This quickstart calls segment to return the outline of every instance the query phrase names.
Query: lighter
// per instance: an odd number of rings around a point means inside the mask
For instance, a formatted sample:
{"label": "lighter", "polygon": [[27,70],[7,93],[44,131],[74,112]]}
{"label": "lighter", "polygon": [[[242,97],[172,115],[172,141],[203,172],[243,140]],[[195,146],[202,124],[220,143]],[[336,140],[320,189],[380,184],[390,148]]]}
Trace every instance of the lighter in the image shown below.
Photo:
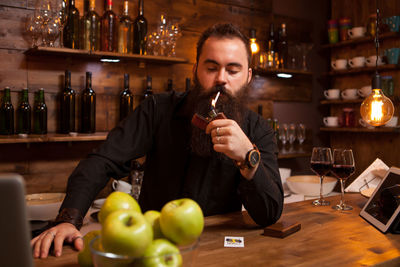
{"label": "lighter", "polygon": [[194,114],[192,118],[191,123],[195,126],[203,130],[205,130],[209,122],[210,122],[215,119],[226,119],[226,117],[222,112],[218,112],[215,106],[220,94],[219,90],[216,96],[211,102],[211,109],[209,113],[208,112],[208,117],[204,117],[197,113]]}

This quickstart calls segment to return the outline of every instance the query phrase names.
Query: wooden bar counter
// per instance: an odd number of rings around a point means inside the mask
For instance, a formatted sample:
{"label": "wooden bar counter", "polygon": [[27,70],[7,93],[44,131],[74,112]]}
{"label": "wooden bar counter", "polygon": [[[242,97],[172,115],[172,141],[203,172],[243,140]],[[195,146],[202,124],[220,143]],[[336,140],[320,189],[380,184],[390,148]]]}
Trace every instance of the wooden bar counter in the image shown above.
{"label": "wooden bar counter", "polygon": [[[205,222],[205,228],[198,248],[196,257],[192,266],[375,266],[400,266],[400,235],[383,234],[372,226],[359,216],[360,210],[368,200],[359,194],[346,194],[346,201],[353,206],[353,210],[344,212],[334,210],[330,207],[339,201],[340,196],[326,198],[331,201],[331,206],[323,207],[313,207],[310,200],[285,205],[281,220],[297,222],[301,223],[301,230],[283,239],[265,236],[262,229],[253,224],[246,213],[235,213],[206,217]],[[77,252],[69,247],[64,247],[64,254],[58,258],[51,256],[46,259],[35,259],[35,266],[77,266]],[[244,248],[224,248],[224,236],[244,236]],[[98,226],[92,224],[87,226],[86,230]],[[83,227],[82,232],[86,232]]]}

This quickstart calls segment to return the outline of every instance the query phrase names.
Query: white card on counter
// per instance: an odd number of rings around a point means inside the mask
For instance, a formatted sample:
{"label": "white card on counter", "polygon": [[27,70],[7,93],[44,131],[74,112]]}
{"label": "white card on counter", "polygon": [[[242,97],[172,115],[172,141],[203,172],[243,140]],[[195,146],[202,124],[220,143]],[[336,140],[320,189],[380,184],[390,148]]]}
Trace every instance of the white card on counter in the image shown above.
{"label": "white card on counter", "polygon": [[224,243],[224,247],[244,247],[244,237],[238,237],[226,236],[225,239]]}

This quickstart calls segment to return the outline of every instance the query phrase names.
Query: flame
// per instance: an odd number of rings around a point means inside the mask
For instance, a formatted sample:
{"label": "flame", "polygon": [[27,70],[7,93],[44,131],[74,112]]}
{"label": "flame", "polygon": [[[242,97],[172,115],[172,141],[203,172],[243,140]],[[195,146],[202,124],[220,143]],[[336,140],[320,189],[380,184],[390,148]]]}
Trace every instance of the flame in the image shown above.
{"label": "flame", "polygon": [[215,108],[216,103],[218,100],[220,93],[220,92],[219,90],[216,96],[211,102],[212,107]]}

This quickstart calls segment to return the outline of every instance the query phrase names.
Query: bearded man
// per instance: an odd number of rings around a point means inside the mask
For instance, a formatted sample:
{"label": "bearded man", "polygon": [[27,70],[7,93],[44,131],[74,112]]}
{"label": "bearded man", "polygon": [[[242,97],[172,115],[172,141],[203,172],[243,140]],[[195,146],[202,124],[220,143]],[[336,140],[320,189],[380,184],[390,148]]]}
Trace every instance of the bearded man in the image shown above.
{"label": "bearded man", "polygon": [[[193,68],[194,86],[188,93],[168,93],[156,95],[143,101],[135,111],[109,133],[107,139],[96,151],[80,162],[69,178],[66,196],[56,220],[57,225],[47,230],[32,240],[34,257],[46,258],[51,244],[54,242],[54,255],[61,256],[63,241],[72,242],[78,250],[82,249],[83,244],[79,230],[83,218],[95,197],[108,182],[111,177],[117,179],[128,176],[130,169],[130,163],[134,159],[146,156],[145,171],[139,201],[142,211],[153,210],[160,210],[164,204],[171,200],[185,197],[193,199],[200,205],[205,216],[240,211],[243,205],[255,222],[261,226],[265,226],[275,223],[280,217],[283,206],[283,192],[277,164],[277,147],[273,132],[264,119],[245,107],[249,84],[252,76],[250,65],[251,54],[248,39],[232,24],[217,24],[206,30],[197,42],[197,58]],[[220,96],[215,107],[226,115],[227,119],[217,119],[210,122],[205,131],[190,124],[194,113],[205,115],[210,111],[211,100],[215,98],[219,90]]]}

